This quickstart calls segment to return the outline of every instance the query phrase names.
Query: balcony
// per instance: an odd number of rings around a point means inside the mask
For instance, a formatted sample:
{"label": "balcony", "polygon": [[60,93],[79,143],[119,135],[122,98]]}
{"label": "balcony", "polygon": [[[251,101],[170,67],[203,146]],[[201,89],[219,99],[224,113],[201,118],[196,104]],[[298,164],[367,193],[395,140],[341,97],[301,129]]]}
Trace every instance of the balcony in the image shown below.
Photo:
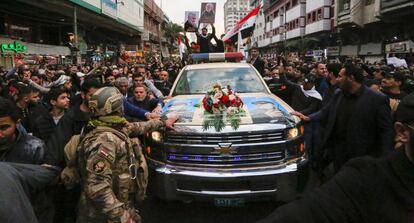
{"label": "balcony", "polygon": [[331,0],[311,0],[306,2],[306,13],[308,13],[312,11],[316,10],[325,6],[331,7]]}
{"label": "balcony", "polygon": [[272,37],[270,42],[273,43],[281,42],[283,40],[283,36],[280,34],[273,36]]}
{"label": "balcony", "polygon": [[277,16],[277,17],[273,19],[272,23],[272,27],[275,28],[276,28],[280,27],[283,23],[283,16]]}
{"label": "balcony", "polygon": [[304,17],[306,13],[306,5],[304,4],[298,4],[298,5],[290,9],[286,12],[286,21],[290,21],[299,17]]}
{"label": "balcony", "polygon": [[304,35],[305,33],[305,28],[303,27],[299,27],[301,28],[298,28],[291,30],[286,33],[286,38],[287,40],[290,39],[296,38]]}
{"label": "balcony", "polygon": [[331,20],[325,19],[326,20],[322,20],[306,25],[306,29],[305,31],[306,35],[313,33],[324,31],[330,31],[331,29]]}
{"label": "balcony", "polygon": [[269,45],[270,43],[271,38],[266,38],[263,40],[259,40],[258,43],[258,47],[263,47]]}
{"label": "balcony", "polygon": [[266,25],[265,32],[270,32],[272,29],[272,22],[267,22]]}
{"label": "balcony", "polygon": [[414,14],[414,1],[410,0],[381,0],[381,14],[387,16],[398,16],[410,14]]}

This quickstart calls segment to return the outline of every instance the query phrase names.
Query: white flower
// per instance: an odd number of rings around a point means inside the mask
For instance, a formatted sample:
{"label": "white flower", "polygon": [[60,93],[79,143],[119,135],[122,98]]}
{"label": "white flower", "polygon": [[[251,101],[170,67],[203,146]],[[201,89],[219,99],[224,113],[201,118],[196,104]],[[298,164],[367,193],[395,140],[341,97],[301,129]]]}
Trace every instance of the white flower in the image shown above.
{"label": "white flower", "polygon": [[232,106],[228,108],[227,111],[229,114],[233,114],[237,113],[238,109],[238,108]]}
{"label": "white flower", "polygon": [[232,94],[233,95],[229,95],[229,100],[231,101],[235,99],[236,97]]}

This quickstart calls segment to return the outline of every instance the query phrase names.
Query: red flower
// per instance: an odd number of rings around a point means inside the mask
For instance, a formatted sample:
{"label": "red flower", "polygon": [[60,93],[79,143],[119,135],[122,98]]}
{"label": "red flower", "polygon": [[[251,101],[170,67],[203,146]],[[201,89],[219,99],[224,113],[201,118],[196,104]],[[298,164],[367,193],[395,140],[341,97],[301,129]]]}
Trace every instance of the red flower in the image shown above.
{"label": "red flower", "polygon": [[234,94],[233,93],[230,89],[228,92],[228,95]]}
{"label": "red flower", "polygon": [[219,108],[219,104],[217,103],[213,103],[213,107],[218,108]]}
{"label": "red flower", "polygon": [[223,95],[220,100],[225,106],[229,106],[229,97],[227,95]]}

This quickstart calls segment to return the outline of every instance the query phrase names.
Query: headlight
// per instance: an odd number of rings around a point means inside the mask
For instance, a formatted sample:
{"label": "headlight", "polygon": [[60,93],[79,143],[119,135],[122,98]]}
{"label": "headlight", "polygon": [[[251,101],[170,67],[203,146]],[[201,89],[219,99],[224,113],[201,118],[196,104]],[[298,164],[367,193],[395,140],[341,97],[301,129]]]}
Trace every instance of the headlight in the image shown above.
{"label": "headlight", "polygon": [[287,135],[287,139],[291,139],[295,138],[299,135],[299,131],[298,128],[292,128],[288,130]]}
{"label": "headlight", "polygon": [[162,140],[162,134],[160,132],[156,131],[155,131],[151,133],[151,137],[153,141],[157,142],[161,142]]}

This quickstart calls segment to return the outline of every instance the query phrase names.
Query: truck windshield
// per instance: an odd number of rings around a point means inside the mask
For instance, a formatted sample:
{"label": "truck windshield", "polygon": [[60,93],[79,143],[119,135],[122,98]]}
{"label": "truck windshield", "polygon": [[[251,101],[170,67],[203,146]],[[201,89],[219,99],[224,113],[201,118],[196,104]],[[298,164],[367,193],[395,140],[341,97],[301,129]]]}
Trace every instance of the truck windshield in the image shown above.
{"label": "truck windshield", "polygon": [[204,94],[213,87],[213,85],[217,83],[224,87],[225,86],[230,85],[233,90],[239,93],[248,93],[267,92],[265,87],[263,83],[258,76],[254,70],[248,67],[243,68],[219,68],[199,69],[189,70],[183,71],[183,73],[178,81],[173,93],[174,96],[178,95],[199,94]]}

